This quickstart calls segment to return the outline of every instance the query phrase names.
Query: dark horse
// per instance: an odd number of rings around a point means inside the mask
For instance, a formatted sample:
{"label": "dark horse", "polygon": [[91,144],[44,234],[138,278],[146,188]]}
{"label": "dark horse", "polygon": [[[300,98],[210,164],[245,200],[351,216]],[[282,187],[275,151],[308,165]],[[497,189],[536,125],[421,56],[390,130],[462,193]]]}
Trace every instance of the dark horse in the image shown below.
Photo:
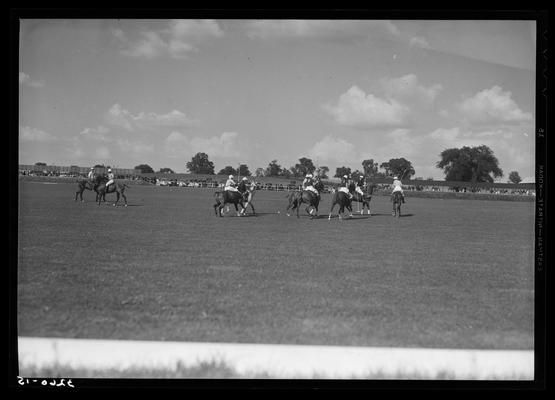
{"label": "dark horse", "polygon": [[256,214],[252,201],[256,188],[256,184],[253,180],[249,186],[243,194],[243,198],[246,202],[243,208],[240,213],[241,215],[245,215],[245,212],[249,204],[252,210],[253,214]]}
{"label": "dark horse", "polygon": [[125,194],[125,190],[128,186],[125,184],[116,182],[112,184],[106,190],[106,184],[108,180],[105,176],[100,176],[96,178],[97,188],[96,190],[97,194],[97,199],[99,206],[102,200],[106,201],[105,200],[105,195],[111,193],[116,193],[116,202],[112,205],[116,206],[120,200],[120,196],[122,197],[125,203],[125,207],[127,207],[127,202]]}
{"label": "dark horse", "polygon": [[352,217],[352,210],[351,203],[352,201],[346,193],[332,188],[332,203],[328,219],[330,220],[332,215],[333,210],[336,204],[339,205],[339,209],[338,214],[339,219],[342,219],[341,215],[343,214],[346,207],[349,211],[349,216]]}
{"label": "dark horse", "polygon": [[77,190],[75,194],[75,201],[77,201],[79,196],[81,202],[84,202],[83,198],[83,194],[84,190],[89,190],[94,191],[97,193],[97,197],[98,196],[96,180],[84,179],[79,179],[77,182]]}
{"label": "dark horse", "polygon": [[[237,204],[241,205],[243,211],[245,208],[243,202],[246,201],[243,193],[227,190],[222,191],[215,191],[214,195],[216,202],[214,205],[215,215],[218,216],[223,217],[222,210],[226,204],[233,204],[235,207],[238,216],[241,216],[238,209]],[[253,210],[254,213],[254,207]]]}
{"label": "dark horse", "polygon": [[403,201],[402,193],[399,191],[395,191],[397,192],[393,192],[391,196],[391,200],[393,204],[393,208],[392,215],[395,217],[399,217],[401,214],[401,204]]}
{"label": "dark horse", "polygon": [[364,214],[364,209],[367,208],[369,216],[371,214],[369,206],[371,199],[373,191],[376,186],[374,183],[365,185],[363,191],[363,195],[356,191],[356,187],[354,183],[351,183],[348,188],[352,196],[352,200],[357,202],[362,203],[362,208],[359,213]]}
{"label": "dark horse", "polygon": [[[294,191],[287,195],[289,199],[289,203],[286,209],[287,216],[290,216],[289,210],[297,209],[297,216],[299,219],[299,209],[301,204],[303,203],[307,204],[306,211],[313,219],[318,213],[318,206],[320,201],[320,197],[312,191],[308,190],[298,190]],[[324,189],[324,185],[318,178],[313,186],[320,194]]]}

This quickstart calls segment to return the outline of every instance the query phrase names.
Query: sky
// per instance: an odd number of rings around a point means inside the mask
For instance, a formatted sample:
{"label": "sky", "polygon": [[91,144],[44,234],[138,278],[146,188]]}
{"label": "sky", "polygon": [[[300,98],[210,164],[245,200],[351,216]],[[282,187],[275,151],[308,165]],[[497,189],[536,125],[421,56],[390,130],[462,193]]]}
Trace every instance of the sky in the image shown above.
{"label": "sky", "polygon": [[493,151],[505,175],[497,181],[507,182],[510,171],[517,171],[525,181],[533,181],[535,165],[535,22],[522,20],[284,20],[54,19],[21,19],[20,24],[19,69],[19,164],[86,165],[101,164],[130,169],[140,164],[148,164],[156,171],[166,167],[178,172],[187,173],[186,164],[197,152],[206,152],[217,170],[246,163],[252,173],[275,160],[283,167],[290,168],[302,157],[309,157],[316,166],[327,166],[333,174],[338,166],[362,170],[362,161],[371,158],[380,164],[396,157],[410,160],[418,177],[443,180],[446,174],[435,166],[443,150],[454,147],[488,145]]}

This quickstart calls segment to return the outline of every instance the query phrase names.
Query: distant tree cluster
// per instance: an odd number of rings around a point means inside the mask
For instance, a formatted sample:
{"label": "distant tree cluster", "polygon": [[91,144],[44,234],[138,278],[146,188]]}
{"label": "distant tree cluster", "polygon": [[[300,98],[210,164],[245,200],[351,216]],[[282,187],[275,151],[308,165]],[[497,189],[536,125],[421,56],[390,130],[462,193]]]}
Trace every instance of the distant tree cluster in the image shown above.
{"label": "distant tree cluster", "polygon": [[[489,147],[482,145],[474,147],[465,146],[461,148],[452,148],[444,150],[440,155],[440,160],[436,163],[436,167],[442,169],[445,174],[445,180],[450,181],[481,182],[493,182],[495,178],[503,177],[503,172],[499,167],[499,162]],[[356,176],[361,175],[370,178],[385,178],[397,176],[401,179],[410,179],[415,176],[416,172],[410,161],[402,157],[400,158],[393,158],[380,164],[373,159],[366,159],[361,162],[362,169],[353,170],[349,167],[343,166],[336,168],[334,177],[339,178],[345,175],[350,176]],[[277,159],[271,160],[266,168],[259,167],[254,170],[254,177],[264,177],[302,178],[307,174],[313,174],[328,180],[329,166],[316,166],[310,158],[302,157],[299,162],[289,168],[281,166]],[[186,163],[186,168],[190,173],[215,175],[214,163],[209,160],[208,154],[200,152],[192,157],[191,161]],[[237,169],[229,165],[219,170],[218,175],[249,176],[253,175],[246,164],[239,164]],[[518,183],[522,180],[517,171],[511,171],[508,178],[510,183]],[[148,164],[142,164],[134,167],[144,173],[153,173],[153,169]],[[161,168],[158,173],[175,173],[171,168]],[[420,175],[416,180],[424,180]],[[35,165],[47,165],[42,162]],[[425,180],[434,180],[431,176]]]}

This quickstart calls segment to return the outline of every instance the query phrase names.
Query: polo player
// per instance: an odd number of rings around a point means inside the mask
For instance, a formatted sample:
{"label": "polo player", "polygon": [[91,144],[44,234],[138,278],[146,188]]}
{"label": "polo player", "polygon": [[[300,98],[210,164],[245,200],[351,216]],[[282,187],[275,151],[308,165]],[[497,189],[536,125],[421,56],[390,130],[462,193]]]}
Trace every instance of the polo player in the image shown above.
{"label": "polo player", "polygon": [[392,186],[393,190],[392,191],[392,196],[395,192],[399,192],[401,193],[401,197],[402,203],[405,203],[404,197],[404,193],[402,188],[402,184],[401,180],[399,180],[398,176],[394,176]]}
{"label": "polo player", "polygon": [[315,181],[312,174],[311,175],[310,173],[306,175],[302,185],[303,190],[305,190],[313,192],[318,198],[320,201],[320,194],[316,188],[314,186]]}
{"label": "polo player", "polygon": [[362,175],[360,175],[358,181],[357,179],[355,191],[361,195],[362,196],[364,196],[364,193],[362,189],[365,185],[364,176]]}
{"label": "polo player", "polygon": [[225,185],[224,190],[229,191],[235,192],[239,192],[237,188],[237,184],[236,183],[233,179],[233,175],[229,175],[228,180],[227,180]]}
{"label": "polo player", "polygon": [[340,186],[338,190],[339,191],[345,193],[351,200],[353,197],[354,196],[350,193],[348,188],[349,184],[349,177],[346,175],[344,175],[341,179]]}
{"label": "polo player", "polygon": [[243,177],[241,181],[237,187],[237,191],[241,193],[243,197],[244,200],[246,200],[248,195],[247,189],[247,185],[248,179],[245,177]]}
{"label": "polo player", "polygon": [[109,167],[107,176],[108,178],[108,183],[107,181],[105,185],[106,189],[106,192],[108,192],[109,188],[110,185],[114,183],[115,179],[115,176],[110,168]]}

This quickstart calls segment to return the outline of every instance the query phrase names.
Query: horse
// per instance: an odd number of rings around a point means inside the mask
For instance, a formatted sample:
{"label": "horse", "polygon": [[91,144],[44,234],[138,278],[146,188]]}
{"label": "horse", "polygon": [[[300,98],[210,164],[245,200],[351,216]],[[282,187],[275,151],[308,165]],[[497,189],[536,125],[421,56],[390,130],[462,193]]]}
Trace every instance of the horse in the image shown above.
{"label": "horse", "polygon": [[75,201],[77,201],[79,196],[81,202],[84,202],[83,198],[83,194],[84,190],[89,190],[94,191],[98,194],[95,180],[84,179],[80,179],[78,180],[77,181],[77,190],[75,194]]}
{"label": "horse", "polygon": [[393,192],[391,196],[391,200],[393,204],[393,209],[392,214],[394,217],[398,217],[402,214],[401,213],[402,193],[399,191],[395,191],[397,192]]}
{"label": "horse", "polygon": [[[238,209],[237,205],[240,204],[243,212],[245,208],[243,204],[244,198],[242,193],[228,190],[222,191],[215,191],[214,195],[216,202],[213,207],[215,211],[216,216],[224,217],[223,216],[222,210],[226,204],[234,204],[237,214],[237,216],[241,216]],[[254,213],[254,208],[251,203],[251,207]]]}
{"label": "horse", "polygon": [[116,201],[113,206],[117,205],[120,199],[120,196],[123,197],[125,203],[125,207],[127,207],[127,202],[126,197],[124,192],[128,185],[121,183],[116,182],[110,185],[107,190],[106,187],[107,178],[101,176],[97,178],[97,197],[98,205],[100,205],[102,199],[105,201],[105,195],[111,193],[116,193]]}
{"label": "horse", "polygon": [[337,204],[339,205],[339,209],[338,214],[339,219],[342,219],[341,215],[343,214],[346,207],[349,211],[349,217],[352,217],[352,212],[351,201],[352,201],[346,193],[332,188],[332,203],[328,220],[331,220],[332,213],[335,206]]}
{"label": "horse", "polygon": [[363,195],[356,191],[355,183],[351,183],[348,188],[352,196],[352,200],[357,202],[362,203],[362,208],[360,211],[360,215],[364,214],[364,210],[366,207],[368,211],[368,215],[371,215],[369,204],[370,203],[373,191],[377,186],[376,184],[365,185],[363,191]]}
{"label": "horse", "polygon": [[254,196],[254,192],[256,189],[256,183],[252,180],[249,187],[243,195],[243,199],[244,199],[246,198],[246,202],[242,209],[240,213],[242,215],[244,215],[247,208],[250,204],[250,206],[254,215],[256,215],[256,213],[252,203],[252,200]]}
{"label": "horse", "polygon": [[[297,216],[299,219],[299,209],[301,204],[303,203],[307,204],[306,211],[310,216],[312,218],[316,217],[318,213],[318,206],[320,201],[320,197],[312,191],[308,190],[298,190],[292,192],[286,196],[289,200],[289,203],[286,209],[287,216],[290,216],[289,210],[297,209]],[[318,178],[313,186],[320,193],[324,190],[324,186],[322,182]],[[314,211],[316,212],[314,215]]]}

